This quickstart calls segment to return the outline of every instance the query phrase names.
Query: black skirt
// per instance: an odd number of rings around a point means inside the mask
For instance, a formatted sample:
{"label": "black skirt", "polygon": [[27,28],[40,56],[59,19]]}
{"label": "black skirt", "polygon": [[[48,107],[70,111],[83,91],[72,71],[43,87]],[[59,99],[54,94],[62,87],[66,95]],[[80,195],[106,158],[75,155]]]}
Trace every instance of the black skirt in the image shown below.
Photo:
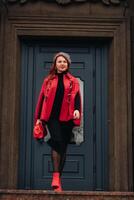
{"label": "black skirt", "polygon": [[59,152],[61,152],[64,147],[65,146],[70,143],[72,135],[72,130],[74,125],[72,120],[65,122],[61,122],[57,119],[50,119],[47,124],[50,134],[51,137],[47,143],[54,149]]}

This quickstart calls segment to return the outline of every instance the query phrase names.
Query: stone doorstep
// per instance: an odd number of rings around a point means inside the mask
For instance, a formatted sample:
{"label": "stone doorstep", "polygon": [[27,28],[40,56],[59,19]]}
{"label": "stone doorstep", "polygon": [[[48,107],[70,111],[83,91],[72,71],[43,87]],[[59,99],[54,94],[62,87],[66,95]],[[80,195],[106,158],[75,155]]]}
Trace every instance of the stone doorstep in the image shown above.
{"label": "stone doorstep", "polygon": [[0,189],[0,200],[113,200],[111,199],[118,200],[134,200],[134,192],[115,192],[109,191],[111,192],[105,192],[79,191],[69,191],[57,192],[46,190],[16,190],[4,189]]}

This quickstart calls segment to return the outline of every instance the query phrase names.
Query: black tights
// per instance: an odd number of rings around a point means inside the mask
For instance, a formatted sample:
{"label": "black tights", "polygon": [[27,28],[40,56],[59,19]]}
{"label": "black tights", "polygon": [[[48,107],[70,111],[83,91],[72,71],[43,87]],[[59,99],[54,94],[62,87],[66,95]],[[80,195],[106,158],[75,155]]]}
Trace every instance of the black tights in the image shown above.
{"label": "black tights", "polygon": [[53,169],[54,172],[60,172],[60,175],[62,175],[62,173],[64,166],[66,158],[67,143],[66,145],[64,144],[65,145],[60,145],[58,146],[62,148],[58,151],[52,148],[51,157],[52,157]]}

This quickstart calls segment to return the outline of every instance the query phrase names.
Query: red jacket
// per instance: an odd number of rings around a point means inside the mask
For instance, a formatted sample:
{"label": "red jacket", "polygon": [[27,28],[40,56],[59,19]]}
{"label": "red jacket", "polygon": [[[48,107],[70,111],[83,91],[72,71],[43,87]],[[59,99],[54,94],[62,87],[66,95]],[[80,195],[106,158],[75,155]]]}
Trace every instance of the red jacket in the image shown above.
{"label": "red jacket", "polygon": [[[81,117],[81,105],[80,108],[80,119],[78,119],[74,120],[73,117],[74,108],[75,102],[75,97],[78,91],[80,95],[80,92],[79,83],[77,79],[69,73],[66,73],[63,78],[64,90],[64,94],[62,103],[61,108],[59,119],[60,121],[64,121],[73,120],[74,122],[74,124],[78,126],[80,125]],[[58,82],[58,78],[57,75],[54,75],[51,79],[49,76],[46,78],[45,78],[39,95],[38,100],[35,111],[35,123],[38,118],[47,122],[48,121],[51,114],[52,108],[54,102],[57,86]]]}

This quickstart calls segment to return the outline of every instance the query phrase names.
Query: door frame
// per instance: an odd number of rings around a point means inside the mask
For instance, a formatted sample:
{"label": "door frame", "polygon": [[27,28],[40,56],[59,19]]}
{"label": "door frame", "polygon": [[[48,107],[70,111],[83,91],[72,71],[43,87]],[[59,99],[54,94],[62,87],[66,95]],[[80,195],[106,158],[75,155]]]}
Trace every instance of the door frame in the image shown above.
{"label": "door frame", "polygon": [[[6,138],[12,142],[7,149],[3,147],[3,155],[1,152],[1,159],[2,159],[11,164],[4,170],[4,162],[0,169],[4,180],[7,173],[6,181],[10,187],[17,187],[19,147],[20,117],[20,95],[21,81],[20,83],[21,71],[20,67],[21,65],[20,59],[21,51],[20,38],[25,37],[71,37],[82,37],[104,39],[110,40],[109,59],[109,70],[108,75],[109,79],[108,88],[109,95],[108,102],[108,114],[109,144],[109,190],[131,190],[133,186],[132,173],[132,139],[131,106],[131,76],[130,53],[130,39],[129,26],[130,22],[129,18],[93,18],[69,17],[59,18],[54,16],[50,18],[43,16],[39,16],[36,20],[36,24],[32,17],[19,17],[13,18],[9,16],[7,20],[4,19],[7,27],[8,27],[5,31],[5,35],[7,39],[5,46],[4,73],[3,81],[6,87],[10,86],[12,93],[10,96],[10,104],[8,104],[9,96],[9,90],[3,90],[3,104],[2,113],[6,118],[5,112],[9,121],[9,125],[5,126],[4,118],[1,119],[2,131],[1,140],[6,142]],[[8,73],[12,68],[13,76]],[[9,110],[10,114],[6,112],[5,109]],[[7,156],[6,161],[5,158],[5,153]],[[5,136],[6,132],[10,133]],[[7,79],[9,83],[5,83]],[[12,156],[10,156],[10,152],[12,152]],[[12,174],[12,176],[8,176],[8,174]],[[57,27],[54,25],[57,24]]]}

